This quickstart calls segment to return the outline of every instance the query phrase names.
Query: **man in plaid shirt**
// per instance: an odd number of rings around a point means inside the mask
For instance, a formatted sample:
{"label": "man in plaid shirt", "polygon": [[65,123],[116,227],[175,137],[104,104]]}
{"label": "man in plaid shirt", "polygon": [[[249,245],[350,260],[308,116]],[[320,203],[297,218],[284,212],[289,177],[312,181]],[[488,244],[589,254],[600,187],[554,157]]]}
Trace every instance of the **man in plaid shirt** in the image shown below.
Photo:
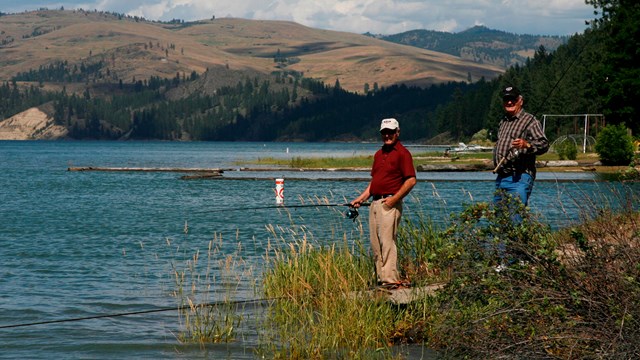
{"label": "man in plaid shirt", "polygon": [[539,121],[532,115],[523,110],[523,98],[519,90],[513,86],[509,86],[502,90],[502,97],[505,114],[499,125],[498,138],[493,153],[493,160],[497,176],[495,184],[497,192],[494,199],[495,203],[500,202],[504,192],[520,199],[524,205],[527,205],[533,186],[536,174],[535,162],[536,156],[546,153],[549,148],[549,143],[542,129]]}

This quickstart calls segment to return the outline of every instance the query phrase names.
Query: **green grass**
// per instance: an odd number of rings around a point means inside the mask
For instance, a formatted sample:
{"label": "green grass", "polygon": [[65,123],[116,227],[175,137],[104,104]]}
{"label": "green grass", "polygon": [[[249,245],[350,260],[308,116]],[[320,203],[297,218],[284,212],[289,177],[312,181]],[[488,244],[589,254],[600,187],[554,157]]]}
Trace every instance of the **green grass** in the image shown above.
{"label": "green grass", "polygon": [[241,162],[238,164],[249,164],[268,165],[281,166],[295,168],[336,168],[359,167],[370,168],[373,162],[373,155],[369,156],[343,157],[311,158],[294,157],[290,159],[278,159],[270,157],[259,158],[255,161],[245,162]]}
{"label": "green grass", "polygon": [[386,303],[363,293],[371,286],[373,265],[368,258],[356,255],[362,250],[356,246],[352,248],[345,245],[317,247],[303,241],[282,250],[274,250],[269,268],[264,277],[264,295],[269,298],[281,298],[270,306],[264,328],[262,352],[276,358],[357,358],[388,357],[388,340],[394,329],[398,313]]}
{"label": "green grass", "polygon": [[[293,157],[289,159],[278,159],[270,157],[259,158],[253,161],[238,162],[237,164],[244,165],[250,164],[263,165],[269,165],[282,167],[312,169],[317,168],[370,168],[373,162],[373,154],[369,156],[339,157],[311,158]],[[443,157],[441,153],[435,152],[413,153],[415,166],[423,164],[440,164],[449,162],[461,164],[469,164],[492,160],[492,152],[485,152],[461,154],[453,154],[449,157]],[[593,153],[584,154],[579,152],[576,160],[581,163],[595,163],[598,159],[597,155]],[[554,153],[547,153],[536,158],[541,161],[551,161],[560,160],[558,154]],[[556,172],[562,168],[554,168]]]}

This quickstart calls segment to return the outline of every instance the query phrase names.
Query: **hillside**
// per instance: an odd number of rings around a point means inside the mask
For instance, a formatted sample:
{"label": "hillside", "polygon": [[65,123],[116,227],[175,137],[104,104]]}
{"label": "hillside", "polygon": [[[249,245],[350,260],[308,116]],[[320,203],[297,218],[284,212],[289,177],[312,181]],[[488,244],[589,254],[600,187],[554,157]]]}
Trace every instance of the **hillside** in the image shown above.
{"label": "hillside", "polygon": [[483,26],[476,26],[459,33],[453,33],[425,30],[414,30],[392,35],[379,35],[374,37],[391,42],[408,45],[457,56],[477,63],[494,65],[505,69],[516,64],[522,65],[528,58],[533,58],[534,53],[543,45],[547,51],[553,51],[568,41],[568,37],[532,35],[520,35],[487,28]]}
{"label": "hillside", "polygon": [[[0,18],[0,81],[10,81],[16,74],[45,67],[58,62],[67,62],[71,67],[98,63],[101,75],[96,82],[129,83],[154,76],[170,78],[179,74],[202,73],[209,69],[218,68],[259,73],[267,75],[275,71],[294,71],[332,85],[338,79],[343,89],[362,92],[365,83],[389,86],[400,83],[424,86],[440,82],[476,80],[482,77],[493,78],[503,71],[499,67],[475,63],[455,56],[394,43],[357,34],[315,29],[285,21],[261,21],[225,18],[194,22],[157,23],[115,14],[98,12],[46,10],[5,15]],[[67,89],[73,90],[73,84],[67,84]],[[44,86],[57,84],[39,84]]]}

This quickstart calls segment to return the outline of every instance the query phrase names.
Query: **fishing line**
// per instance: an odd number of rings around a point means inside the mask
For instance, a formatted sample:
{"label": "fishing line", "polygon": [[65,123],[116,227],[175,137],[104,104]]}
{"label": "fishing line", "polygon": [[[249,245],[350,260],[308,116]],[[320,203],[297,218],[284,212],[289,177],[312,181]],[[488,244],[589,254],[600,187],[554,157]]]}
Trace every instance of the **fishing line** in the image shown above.
{"label": "fishing line", "polygon": [[[542,103],[537,107],[536,111],[532,112],[533,116],[528,122],[525,126],[522,131],[517,138],[522,138],[528,128],[534,120],[536,120],[537,116],[540,111],[544,106],[553,93],[569,71],[573,66],[589,43],[590,43],[591,39],[586,39],[579,51],[568,66],[563,71],[560,77],[556,82],[552,88],[547,94]],[[508,153],[501,160],[497,165],[492,172],[497,173],[507,160],[509,153],[511,153],[514,148],[510,148]],[[516,157],[518,156],[516,153]]]}
{"label": "fishing line", "polygon": [[[287,205],[273,205],[263,206],[249,207],[235,208],[220,210],[215,210],[201,211],[204,212],[229,211],[259,210],[264,209],[281,209],[300,208],[323,207],[338,207],[345,206],[352,207],[351,203],[339,203],[341,204],[335,203],[337,204],[309,204]],[[361,203],[360,206],[369,206],[371,203]]]}
{"label": "fishing line", "polygon": [[[33,326],[60,323],[74,322],[97,319],[121,317],[144,314],[164,312],[175,311],[179,311],[190,307],[186,306],[178,306],[176,307],[171,307],[136,311],[121,313],[107,314],[83,317],[62,319],[18,324],[0,326],[0,329],[16,328],[21,327],[29,327]],[[222,302],[224,301],[205,303],[194,305],[194,307],[213,307],[223,305],[241,305],[253,303],[260,303],[282,299],[285,297],[277,297],[273,298],[268,298],[244,300],[230,301]]]}
{"label": "fishing line", "polygon": [[546,103],[551,96],[551,94],[555,91],[559,84],[564,78],[569,71],[573,66],[589,43],[590,43],[591,39],[585,39],[585,41],[579,52],[576,55],[568,66],[562,73],[560,77],[556,82],[551,90],[547,94],[547,95],[541,104],[539,105],[537,110],[533,113],[535,117],[540,111]]}
{"label": "fishing line", "polygon": [[[254,207],[241,207],[218,209],[206,210],[195,212],[191,212],[196,214],[209,213],[219,212],[238,211],[247,211],[258,210],[271,209],[284,210],[302,208],[331,207],[338,207],[347,206],[348,208],[345,214],[346,217],[355,221],[359,214],[357,208],[353,207],[350,203],[335,203],[331,204],[309,204],[287,205],[282,204],[280,205],[256,206]],[[370,206],[370,203],[360,203],[360,207],[365,207]]]}

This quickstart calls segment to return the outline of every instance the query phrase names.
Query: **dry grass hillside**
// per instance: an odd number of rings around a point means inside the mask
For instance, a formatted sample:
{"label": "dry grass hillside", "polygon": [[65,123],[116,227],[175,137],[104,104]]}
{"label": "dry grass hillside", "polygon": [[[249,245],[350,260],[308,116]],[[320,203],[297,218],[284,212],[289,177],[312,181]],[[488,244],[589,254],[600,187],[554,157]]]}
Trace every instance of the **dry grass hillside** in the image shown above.
{"label": "dry grass hillside", "polygon": [[[290,22],[245,20],[226,18],[179,24],[157,23],[97,12],[47,10],[5,15],[0,18],[0,81],[8,81],[16,74],[64,60],[71,65],[102,60],[109,79],[127,82],[152,76],[173,77],[178,73],[188,74],[217,68],[266,74],[279,70],[303,71],[304,76],[318,79],[332,85],[338,79],[343,88],[353,91],[362,91],[365,83],[387,86],[400,83],[416,85],[426,85],[448,81],[466,81],[470,75],[473,81],[481,77],[492,78],[503,72],[500,68],[471,62],[445,54],[392,43],[357,34],[315,29]],[[276,63],[273,58],[278,52],[287,61]]]}

